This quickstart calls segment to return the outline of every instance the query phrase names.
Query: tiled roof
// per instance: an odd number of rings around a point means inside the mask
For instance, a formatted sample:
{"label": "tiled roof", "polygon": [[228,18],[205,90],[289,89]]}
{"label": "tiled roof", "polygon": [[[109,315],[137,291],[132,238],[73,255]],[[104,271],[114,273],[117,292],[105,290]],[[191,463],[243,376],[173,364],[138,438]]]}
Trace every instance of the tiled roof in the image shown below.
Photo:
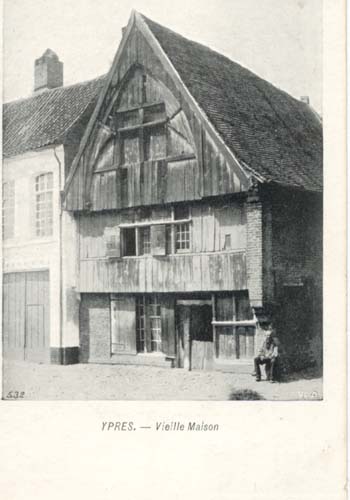
{"label": "tiled roof", "polygon": [[53,144],[62,144],[65,134],[70,128],[82,115],[89,105],[93,105],[105,78],[100,77],[93,80],[68,86],[39,92],[30,97],[6,103],[3,108],[3,156],[9,157],[40,148]]}
{"label": "tiled roof", "polygon": [[142,16],[144,20],[175,68],[185,85],[216,130],[237,158],[265,180],[317,191],[322,189],[322,176],[323,142],[321,121],[314,111],[306,104],[297,100],[226,57],[202,45],[189,40],[158,24]]}

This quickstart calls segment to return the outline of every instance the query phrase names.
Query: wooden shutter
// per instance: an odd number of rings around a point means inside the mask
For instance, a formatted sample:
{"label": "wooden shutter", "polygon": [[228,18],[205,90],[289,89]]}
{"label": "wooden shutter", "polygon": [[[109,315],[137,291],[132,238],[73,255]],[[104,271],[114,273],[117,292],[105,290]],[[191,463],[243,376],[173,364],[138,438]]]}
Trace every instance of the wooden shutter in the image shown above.
{"label": "wooden shutter", "polygon": [[114,228],[106,228],[104,236],[105,237],[106,249],[106,256],[112,258],[117,258],[121,257],[120,231],[120,227],[116,227]]}
{"label": "wooden shutter", "polygon": [[134,297],[119,297],[113,296],[111,302],[111,343],[112,353],[136,354],[136,303]]}
{"label": "wooden shutter", "polygon": [[168,297],[166,297],[161,300],[161,318],[162,340],[162,352],[170,357],[175,357],[175,299]]}
{"label": "wooden shutter", "polygon": [[166,241],[165,226],[166,225],[162,224],[161,225],[157,225],[151,226],[151,247],[152,255],[157,256],[162,256],[166,255]]}

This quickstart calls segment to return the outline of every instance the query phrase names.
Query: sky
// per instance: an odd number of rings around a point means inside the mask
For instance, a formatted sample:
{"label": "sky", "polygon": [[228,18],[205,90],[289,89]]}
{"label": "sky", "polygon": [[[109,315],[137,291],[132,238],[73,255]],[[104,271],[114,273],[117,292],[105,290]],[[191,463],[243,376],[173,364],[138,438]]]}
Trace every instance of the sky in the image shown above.
{"label": "sky", "polygon": [[53,49],[64,63],[64,85],[94,78],[108,71],[121,38],[121,28],[127,24],[132,8],[186,37],[204,44],[248,68],[263,78],[297,98],[309,95],[312,107],[322,114],[322,0],[128,0],[4,0],[3,57],[4,78],[3,83],[3,97],[5,102],[30,95],[33,91],[34,60],[42,55],[47,48]]}

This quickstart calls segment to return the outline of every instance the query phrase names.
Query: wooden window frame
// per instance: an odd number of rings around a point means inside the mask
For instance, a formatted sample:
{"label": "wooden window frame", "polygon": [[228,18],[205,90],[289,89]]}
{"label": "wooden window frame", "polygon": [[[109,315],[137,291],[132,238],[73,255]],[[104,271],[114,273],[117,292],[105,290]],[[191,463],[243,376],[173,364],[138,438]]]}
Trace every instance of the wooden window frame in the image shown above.
{"label": "wooden window frame", "polygon": [[[35,202],[35,238],[42,238],[53,236],[53,206],[54,184],[54,177],[53,172],[46,172],[35,176],[34,180]],[[40,189],[40,178],[44,178],[44,188]],[[46,197],[41,201],[37,198],[43,195]],[[51,186],[48,186],[48,180],[51,179]],[[45,198],[50,194],[48,202]]]}
{"label": "wooden window frame", "polygon": [[[136,236],[136,241],[139,252],[137,253],[141,256],[147,255],[151,255],[152,248],[151,247],[151,225],[147,226],[139,227],[135,228],[137,237]],[[145,232],[147,236],[145,241]]]}
{"label": "wooden window frame", "polygon": [[[122,167],[126,168],[130,163],[125,163],[124,144],[124,140],[123,136],[134,133],[138,137],[139,147],[139,158],[137,163],[142,163],[145,161],[158,161],[167,158],[168,151],[167,142],[167,119],[165,115],[164,118],[148,122],[145,122],[145,109],[149,109],[153,107],[162,106],[164,107],[164,116],[165,114],[165,102],[161,102],[157,103],[145,105],[136,108],[132,108],[117,112],[117,116],[133,112],[138,113],[138,123],[133,125],[117,127],[117,135],[119,143],[119,157],[118,164]],[[163,126],[165,141],[165,156],[158,158],[146,158],[145,151],[146,144],[145,139],[145,131],[148,131],[153,128],[159,128]]]}
{"label": "wooden window frame", "polygon": [[[136,304],[136,336],[137,354],[143,354],[162,353],[162,306],[156,294],[153,294],[148,297],[144,295],[138,298]],[[151,326],[153,321],[158,325],[156,328]],[[142,306],[142,314],[140,314],[140,306]],[[157,310],[152,310],[155,306]],[[146,349],[148,345],[151,349]]]}
{"label": "wooden window frame", "polygon": [[[152,241],[150,240],[150,253],[142,253],[140,248],[141,238],[140,232],[143,228],[151,228],[152,226],[165,225],[166,239],[170,232],[170,242],[166,240],[164,255],[156,255],[156,257],[166,257],[171,255],[191,253],[192,249],[192,211],[190,206],[189,211],[188,218],[184,219],[175,219],[175,211],[174,207],[171,207],[171,214],[170,219],[163,219],[131,223],[123,223],[119,225],[121,232],[121,257],[126,258],[142,257],[143,256],[152,255]],[[125,255],[125,250],[123,230],[135,228],[135,235],[136,247],[135,254],[131,255]],[[177,228],[183,226],[184,224],[188,225],[189,241],[188,248],[176,248],[176,240]],[[168,247],[170,247],[170,253],[166,252]],[[150,229],[150,238],[152,230]],[[170,227],[170,231],[166,228]]]}
{"label": "wooden window frame", "polygon": [[176,228],[175,233],[175,253],[187,253],[191,251],[191,227],[189,221],[184,223],[176,224],[175,227]]}
{"label": "wooden window frame", "polygon": [[233,307],[233,314],[232,320],[218,320],[217,317],[218,310],[217,307],[217,299],[220,298],[220,295],[212,294],[212,320],[213,336],[215,359],[219,361],[225,362],[229,360],[220,357],[218,346],[218,328],[223,327],[232,327],[232,334],[235,338],[236,349],[235,350],[236,355],[230,362],[236,362],[242,359],[247,360],[251,358],[241,357],[240,354],[240,348],[238,344],[237,345],[238,329],[240,327],[256,327],[257,323],[255,318],[250,319],[246,319],[240,320],[236,319],[238,307],[239,295],[232,293]]}

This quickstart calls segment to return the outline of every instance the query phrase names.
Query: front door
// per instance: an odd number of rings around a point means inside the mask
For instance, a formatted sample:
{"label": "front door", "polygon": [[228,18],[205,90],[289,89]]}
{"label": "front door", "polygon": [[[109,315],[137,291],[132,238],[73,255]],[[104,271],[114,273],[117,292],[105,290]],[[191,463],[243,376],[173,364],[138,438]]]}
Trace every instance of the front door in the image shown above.
{"label": "front door", "polygon": [[210,369],[212,365],[214,351],[211,319],[212,321],[212,311],[210,302],[197,300],[179,301],[176,307],[176,319],[177,367],[188,369]]}

